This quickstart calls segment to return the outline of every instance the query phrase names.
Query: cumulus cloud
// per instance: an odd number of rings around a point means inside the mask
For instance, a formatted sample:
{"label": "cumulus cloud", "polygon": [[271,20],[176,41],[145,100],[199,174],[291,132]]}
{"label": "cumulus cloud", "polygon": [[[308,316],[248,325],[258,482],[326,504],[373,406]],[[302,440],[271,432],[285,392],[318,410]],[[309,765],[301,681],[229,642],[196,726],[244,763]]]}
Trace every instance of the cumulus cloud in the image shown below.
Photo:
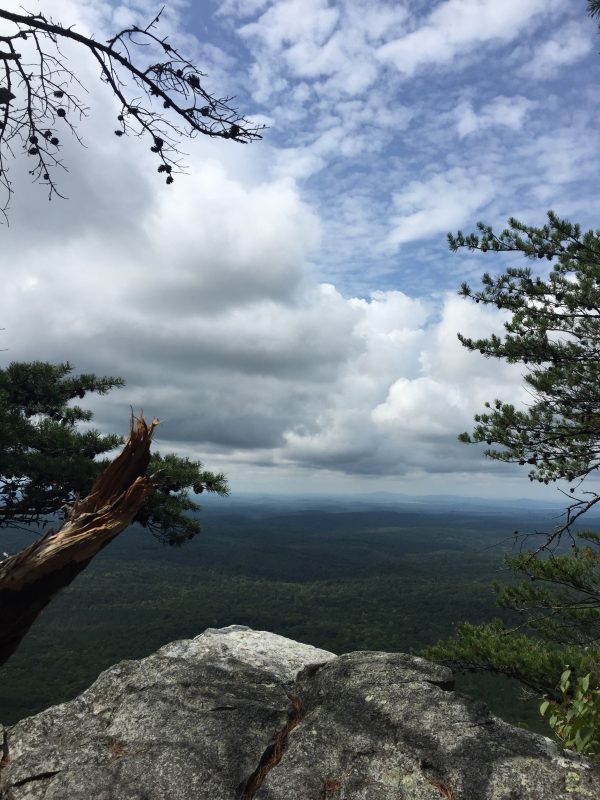
{"label": "cumulus cloud", "polygon": [[[521,368],[487,360],[460,347],[456,331],[475,336],[502,331],[503,316],[451,294],[464,273],[479,272],[479,262],[445,253],[444,233],[490,214],[495,221],[526,207],[534,224],[554,197],[593,209],[595,111],[565,92],[543,97],[516,75],[487,73],[487,45],[520,42],[527,54],[543,10],[558,16],[560,3],[525,0],[501,5],[484,0],[448,0],[430,8],[369,1],[228,0],[218,7],[219,45],[201,45],[190,32],[189,17],[195,7],[180,3],[168,10],[168,30],[207,60],[218,86],[246,86],[238,104],[271,118],[265,142],[245,148],[231,142],[198,140],[187,143],[189,172],[166,188],[151,154],[136,141],[111,135],[116,107],[87,58],[72,54],[90,93],[91,116],[81,127],[87,150],[65,141],[64,191],[72,200],[52,203],[22,175],[8,227],[1,230],[4,268],[0,309],[6,360],[70,360],[77,370],[124,376],[128,387],[91,401],[102,430],[126,430],[130,405],[162,418],[157,442],[231,473],[266,471],[274,483],[281,476],[371,476],[376,477],[475,474],[500,468],[455,440],[487,399],[523,399]],[[133,18],[146,19],[155,9],[147,2],[117,6],[56,0],[56,17],[101,37]],[[467,53],[478,62],[465,80],[449,71],[424,73],[428,65],[447,64]],[[542,111],[562,120],[550,131]],[[566,97],[577,113],[562,113]]]}
{"label": "cumulus cloud", "polygon": [[159,195],[155,207],[144,223],[145,239],[152,251],[147,257],[166,268],[156,270],[154,279],[141,290],[141,298],[148,296],[148,302],[193,313],[213,313],[218,306],[248,303],[260,299],[285,299],[301,278],[305,255],[319,244],[319,221],[300,199],[294,183],[288,178],[247,187],[228,177],[217,162],[209,161],[198,166],[191,181],[182,181],[177,204],[166,192]]}
{"label": "cumulus cloud", "polygon": [[480,454],[461,445],[456,440],[457,434],[471,427],[473,415],[497,395],[517,401],[523,400],[521,370],[513,365],[492,364],[466,351],[455,336],[459,330],[469,335],[484,335],[503,331],[501,315],[466,303],[453,295],[445,295],[441,308],[435,304],[425,305],[397,292],[380,293],[367,300],[350,300],[349,304],[362,313],[354,329],[364,344],[330,388],[329,403],[321,409],[313,430],[289,430],[284,433],[286,446],[277,452],[280,458],[353,473],[408,474],[416,469],[432,473],[481,469]]}
{"label": "cumulus cloud", "polygon": [[[376,291],[368,298],[346,297],[331,284],[318,285],[300,270],[313,227],[291,185],[269,184],[242,201],[242,188],[223,178],[210,183],[211,164],[203,164],[195,175],[207,190],[203,201],[196,200],[191,220],[186,211],[193,182],[179,184],[167,201],[157,192],[139,224],[143,233],[129,249],[118,239],[113,248],[99,236],[72,236],[68,252],[57,246],[41,260],[15,256],[15,270],[3,293],[2,316],[8,331],[11,358],[69,359],[81,370],[126,376],[128,387],[94,403],[98,421],[104,429],[123,429],[130,404],[165,419],[159,435],[182,452],[209,453],[222,467],[251,456],[261,463],[338,471],[349,475],[406,474],[416,468],[450,473],[460,463],[464,469],[481,469],[475,454],[463,454],[453,435],[469,422],[478,402],[490,398],[504,373],[495,369],[492,382],[487,364],[464,353],[455,338],[458,328],[469,333],[499,328],[500,320],[449,295],[440,303],[410,297],[399,291]],[[232,220],[233,239],[242,237],[245,269],[222,257],[223,241],[210,235],[216,220],[206,211],[232,198],[240,220]],[[273,249],[273,270],[280,261],[278,248],[283,241],[288,249],[279,292],[256,289],[266,254]],[[270,193],[282,192],[278,212],[270,214],[267,234],[247,210],[254,204],[269,206]],[[506,370],[504,390],[512,393],[520,377]],[[277,284],[276,276],[269,273],[268,285]]]}

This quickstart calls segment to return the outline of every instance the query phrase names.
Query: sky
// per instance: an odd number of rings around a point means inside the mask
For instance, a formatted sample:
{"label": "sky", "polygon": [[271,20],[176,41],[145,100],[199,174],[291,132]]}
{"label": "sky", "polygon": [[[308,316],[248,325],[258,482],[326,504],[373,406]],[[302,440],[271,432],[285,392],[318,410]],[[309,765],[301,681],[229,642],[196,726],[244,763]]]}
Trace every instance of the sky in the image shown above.
{"label": "sky", "polygon": [[[556,499],[556,489],[530,485],[525,469],[484,459],[481,448],[456,441],[488,399],[527,403],[522,366],[487,360],[462,348],[455,334],[482,335],[502,331],[503,316],[458,297],[461,281],[476,286],[483,271],[499,272],[509,263],[491,254],[449,253],[446,232],[473,229],[479,219],[501,228],[510,215],[539,226],[549,208],[587,228],[598,227],[600,175],[600,36],[583,0],[206,0],[167,2],[159,29],[207,73],[203,83],[213,95],[232,96],[244,116],[267,125],[262,141],[245,146],[204,137],[182,143],[188,173],[166,186],[145,141],[113,135],[118,109],[88,53],[63,48],[85,87],[90,113],[78,126],[85,148],[65,134],[62,154],[69,171],[60,176],[60,189],[69,199],[49,201],[43,187],[31,184],[25,158],[10,164],[15,188],[7,225],[0,226],[2,283],[0,306],[2,361],[69,361],[77,372],[122,376],[127,386],[88,400],[99,431],[127,433],[130,409],[160,418],[155,447],[202,460],[207,468],[226,471],[233,491],[331,493],[389,492]],[[120,4],[90,0],[40,0],[42,13],[102,40],[128,24],[147,24],[161,5],[143,0]],[[2,7],[18,11],[19,3],[9,0]]]}

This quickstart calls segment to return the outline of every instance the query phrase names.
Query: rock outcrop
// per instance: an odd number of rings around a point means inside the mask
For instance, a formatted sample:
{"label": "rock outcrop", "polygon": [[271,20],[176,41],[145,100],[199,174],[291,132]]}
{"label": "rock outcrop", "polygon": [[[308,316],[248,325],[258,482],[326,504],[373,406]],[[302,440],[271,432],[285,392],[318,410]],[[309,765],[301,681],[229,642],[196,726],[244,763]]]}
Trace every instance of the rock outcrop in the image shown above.
{"label": "rock outcrop", "polygon": [[544,737],[513,727],[491,715],[483,704],[455,693],[450,671],[413,656],[375,652],[357,652],[339,656],[271,634],[236,626],[219,630],[210,629],[194,639],[171,643],[142,661],[125,661],[106,671],[79,698],[21,721],[8,731],[6,755],[0,777],[1,800],[277,800],[537,800],[598,800],[600,796],[600,766],[562,750]]}

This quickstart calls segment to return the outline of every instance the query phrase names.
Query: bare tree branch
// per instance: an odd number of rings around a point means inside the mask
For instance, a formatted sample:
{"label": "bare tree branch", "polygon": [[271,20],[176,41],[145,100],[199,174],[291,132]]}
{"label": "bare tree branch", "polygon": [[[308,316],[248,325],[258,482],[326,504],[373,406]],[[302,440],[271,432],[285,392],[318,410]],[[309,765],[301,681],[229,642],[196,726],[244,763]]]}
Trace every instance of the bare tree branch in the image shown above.
{"label": "bare tree branch", "polygon": [[108,85],[121,105],[114,134],[147,136],[160,162],[157,172],[164,173],[168,184],[173,183],[173,174],[182,172],[180,141],[200,134],[246,143],[259,139],[264,125],[256,125],[244,118],[232,104],[233,98],[212,96],[203,86],[204,73],[157,32],[162,11],[144,28],[133,26],[121,30],[104,43],[95,40],[40,14],[16,13],[0,10],[0,80],[0,184],[5,189],[5,200],[0,209],[5,218],[13,190],[7,162],[19,150],[31,160],[30,176],[47,187],[49,197],[60,195],[55,178],[56,170],[64,167],[61,158],[61,138],[67,129],[78,138],[77,125],[89,110],[77,94],[85,90],[59,46],[62,41],[74,42],[90,53],[99,64],[101,80]]}

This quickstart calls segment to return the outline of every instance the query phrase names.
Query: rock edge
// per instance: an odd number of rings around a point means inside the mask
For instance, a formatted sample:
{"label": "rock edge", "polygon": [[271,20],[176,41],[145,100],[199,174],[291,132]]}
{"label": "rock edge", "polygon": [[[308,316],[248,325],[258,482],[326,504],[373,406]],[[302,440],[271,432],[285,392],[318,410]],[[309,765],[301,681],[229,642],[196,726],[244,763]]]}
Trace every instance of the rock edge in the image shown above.
{"label": "rock edge", "polygon": [[454,693],[451,671],[418,658],[398,653],[358,652],[339,656],[274,634],[234,625],[223,629],[209,629],[195,639],[173,642],[143,660],[121,662],[105,672],[80,697],[17,723],[8,733],[9,761],[0,772],[0,800],[291,800],[531,800],[597,800],[600,796],[600,766],[559,748],[547,738],[514,727],[492,716],[484,704]]}

